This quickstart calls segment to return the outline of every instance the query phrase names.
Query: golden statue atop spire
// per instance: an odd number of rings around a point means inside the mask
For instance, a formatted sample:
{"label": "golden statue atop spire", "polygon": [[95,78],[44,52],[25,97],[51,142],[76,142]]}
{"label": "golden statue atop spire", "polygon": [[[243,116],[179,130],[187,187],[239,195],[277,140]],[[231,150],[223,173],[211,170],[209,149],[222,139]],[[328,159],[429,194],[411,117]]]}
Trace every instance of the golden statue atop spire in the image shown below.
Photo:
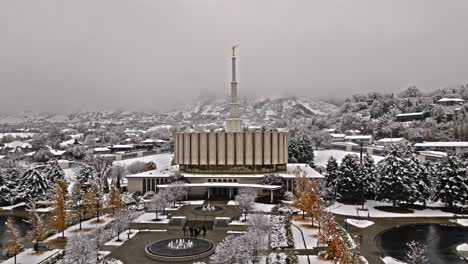
{"label": "golden statue atop spire", "polygon": [[232,47],[232,57],[235,57],[235,50],[238,46],[238,44],[237,44],[233,46]]}

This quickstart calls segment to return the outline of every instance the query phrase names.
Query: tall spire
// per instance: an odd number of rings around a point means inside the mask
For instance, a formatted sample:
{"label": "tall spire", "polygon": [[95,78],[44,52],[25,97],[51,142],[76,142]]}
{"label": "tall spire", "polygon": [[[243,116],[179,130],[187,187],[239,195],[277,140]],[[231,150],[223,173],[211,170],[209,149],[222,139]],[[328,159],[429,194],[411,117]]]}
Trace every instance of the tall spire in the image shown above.
{"label": "tall spire", "polygon": [[242,121],[239,115],[239,105],[237,99],[237,92],[236,69],[236,63],[235,50],[238,45],[232,46],[232,72],[231,91],[231,95],[229,101],[229,117],[226,122],[226,128],[227,132],[242,132]]}

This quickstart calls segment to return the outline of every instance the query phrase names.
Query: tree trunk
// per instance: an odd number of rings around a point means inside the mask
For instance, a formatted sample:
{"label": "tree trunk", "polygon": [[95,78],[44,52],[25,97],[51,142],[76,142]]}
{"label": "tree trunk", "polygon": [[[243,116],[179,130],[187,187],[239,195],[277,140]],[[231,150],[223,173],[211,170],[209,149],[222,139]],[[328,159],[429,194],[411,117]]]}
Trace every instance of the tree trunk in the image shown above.
{"label": "tree trunk", "polygon": [[80,213],[79,218],[79,230],[82,230],[82,218]]}
{"label": "tree trunk", "polygon": [[314,227],[313,215],[311,212],[311,226]]}
{"label": "tree trunk", "polygon": [[64,238],[64,229],[62,229],[62,238]]}
{"label": "tree trunk", "polygon": [[394,207],[396,207],[396,200],[394,199],[392,200],[393,206]]}

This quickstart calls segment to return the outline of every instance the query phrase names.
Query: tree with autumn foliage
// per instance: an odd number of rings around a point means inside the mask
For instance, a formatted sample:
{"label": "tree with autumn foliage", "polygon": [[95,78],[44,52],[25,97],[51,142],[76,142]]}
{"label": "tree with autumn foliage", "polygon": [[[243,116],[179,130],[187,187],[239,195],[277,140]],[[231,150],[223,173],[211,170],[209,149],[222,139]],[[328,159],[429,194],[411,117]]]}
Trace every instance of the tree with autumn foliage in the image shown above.
{"label": "tree with autumn foliage", "polygon": [[67,192],[67,183],[63,180],[59,180],[54,187],[52,199],[53,201],[53,206],[52,215],[49,223],[49,227],[58,231],[62,231],[62,238],[64,238],[64,231],[67,226],[67,214],[66,210]]}
{"label": "tree with autumn foliage", "polygon": [[16,258],[17,254],[21,252],[23,248],[19,241],[19,232],[15,225],[14,225],[13,221],[11,217],[9,217],[6,223],[8,236],[9,237],[7,243],[7,249],[6,251],[8,256],[13,256],[14,258],[14,263],[16,264]]}
{"label": "tree with autumn foliage", "polygon": [[112,209],[112,214],[115,215],[115,209],[119,209],[122,207],[122,203],[121,194],[119,190],[114,186],[112,186],[110,192],[108,196],[107,203],[108,207],[111,207]]}
{"label": "tree with autumn foliage", "polygon": [[298,173],[295,180],[296,192],[296,198],[294,201],[294,206],[295,206],[311,216],[311,222],[313,227],[314,218],[318,218],[322,200],[321,199],[318,193],[318,189],[317,182],[313,179],[307,178],[305,173]]}
{"label": "tree with autumn foliage", "polygon": [[46,228],[43,219],[38,215],[35,202],[32,201],[29,206],[29,220],[31,224],[32,229],[28,232],[28,236],[31,241],[34,245],[34,249],[37,253],[38,251],[38,243],[44,239],[45,239],[46,235]]}
{"label": "tree with autumn foliage", "polygon": [[94,217],[96,213],[94,197],[93,198],[93,193],[90,191],[86,191],[83,203],[84,218],[88,219]]}
{"label": "tree with autumn foliage", "polygon": [[82,230],[82,221],[84,218],[87,211],[84,205],[85,203],[85,193],[83,189],[82,190],[81,185],[79,182],[75,182],[72,187],[69,204],[69,206],[72,210],[71,218],[76,221],[77,219],[79,222],[79,230]]}

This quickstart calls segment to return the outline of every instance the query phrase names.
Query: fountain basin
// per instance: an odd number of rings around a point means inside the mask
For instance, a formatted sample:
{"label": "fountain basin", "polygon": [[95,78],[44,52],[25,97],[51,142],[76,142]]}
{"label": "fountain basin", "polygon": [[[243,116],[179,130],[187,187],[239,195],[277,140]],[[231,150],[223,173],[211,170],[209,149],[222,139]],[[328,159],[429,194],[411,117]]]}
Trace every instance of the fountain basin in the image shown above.
{"label": "fountain basin", "polygon": [[224,212],[224,208],[220,206],[210,206],[210,210],[205,209],[208,207],[204,206],[196,206],[198,207],[194,207],[192,210],[193,213],[199,215],[218,215],[223,213]]}
{"label": "fountain basin", "polygon": [[[169,262],[173,262],[190,261],[199,259],[207,257],[214,253],[215,248],[215,244],[211,241],[206,239],[196,238],[181,238],[165,239],[157,241],[146,246],[145,251],[146,256],[154,260]],[[176,249],[168,246],[171,245],[178,244],[176,243],[182,239],[186,241],[190,240],[190,247]]]}

